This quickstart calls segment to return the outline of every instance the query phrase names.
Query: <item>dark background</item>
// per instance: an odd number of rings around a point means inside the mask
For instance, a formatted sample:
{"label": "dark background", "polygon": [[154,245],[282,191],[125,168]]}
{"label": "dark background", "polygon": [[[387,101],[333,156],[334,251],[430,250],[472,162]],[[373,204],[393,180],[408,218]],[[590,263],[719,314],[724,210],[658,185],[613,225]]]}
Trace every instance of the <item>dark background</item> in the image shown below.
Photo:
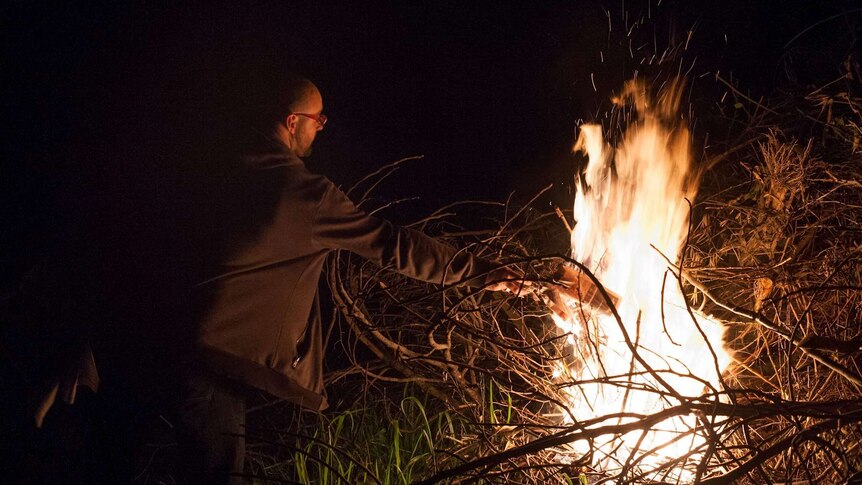
{"label": "dark background", "polygon": [[[542,187],[557,184],[550,196],[564,208],[571,203],[570,184],[576,161],[570,152],[578,121],[600,118],[609,107],[608,96],[631,76],[689,72],[698,140],[717,127],[708,115],[724,91],[708,73],[720,72],[756,98],[782,86],[806,87],[838,76],[838,64],[856,44],[860,2],[826,1],[752,2],[728,1],[598,2],[224,2],[187,3],[61,2],[7,2],[0,12],[3,19],[3,152],[0,203],[0,268],[7,282],[46,252],[72,238],[86,245],[89,234],[109,232],[118,219],[162,220],[166,226],[188,222],[171,220],[172,207],[182,203],[189,179],[206,183],[208,162],[214,167],[240,150],[230,131],[246,131],[243,100],[268,91],[257,86],[278,78],[275,71],[290,70],[304,74],[319,86],[330,123],[318,138],[309,165],[341,184],[349,183],[387,163],[409,155],[426,155],[378,189],[382,200],[418,197],[386,213],[397,222],[406,222],[446,203],[467,199],[504,199],[514,190],[516,200],[526,201]],[[684,41],[692,29],[688,49],[660,64],[648,61],[653,53]]]}

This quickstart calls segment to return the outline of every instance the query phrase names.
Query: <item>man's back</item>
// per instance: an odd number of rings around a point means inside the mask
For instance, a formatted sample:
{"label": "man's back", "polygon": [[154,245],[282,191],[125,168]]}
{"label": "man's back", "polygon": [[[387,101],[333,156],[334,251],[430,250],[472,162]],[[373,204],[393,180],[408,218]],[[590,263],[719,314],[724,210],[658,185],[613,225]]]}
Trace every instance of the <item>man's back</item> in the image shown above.
{"label": "man's back", "polygon": [[197,345],[202,348],[210,363],[229,376],[283,397],[303,396],[304,404],[314,408],[322,405],[322,370],[319,364],[322,351],[319,335],[307,335],[320,274],[328,249],[316,245],[313,240],[314,218],[325,194],[333,184],[323,177],[310,173],[298,158],[289,157],[247,168],[236,182],[237,189],[225,203],[214,208],[213,220],[221,220],[220,226],[231,233],[227,235],[224,251],[206,266],[202,279],[193,290],[198,312]]}

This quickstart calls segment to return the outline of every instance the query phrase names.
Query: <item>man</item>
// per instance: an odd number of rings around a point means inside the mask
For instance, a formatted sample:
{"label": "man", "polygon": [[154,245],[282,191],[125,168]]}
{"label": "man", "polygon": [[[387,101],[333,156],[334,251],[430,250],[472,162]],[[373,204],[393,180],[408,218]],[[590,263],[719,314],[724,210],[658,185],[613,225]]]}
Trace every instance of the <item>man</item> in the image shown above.
{"label": "man", "polygon": [[250,386],[314,410],[326,409],[327,403],[323,393],[323,353],[321,319],[317,294],[318,283],[326,256],[334,249],[348,250],[409,277],[436,284],[453,284],[470,280],[494,291],[517,291],[519,283],[515,274],[505,269],[493,271],[491,265],[419,233],[370,216],[356,207],[330,180],[309,171],[301,158],[310,155],[315,138],[326,124],[321,94],[311,81],[297,77],[285,87],[275,134],[283,153],[252,158],[237,185],[249,190],[246,196],[235,198],[221,216],[231,232],[223,252],[204,269],[204,276],[195,289],[197,335],[193,360],[204,365],[184,387],[178,408],[177,426],[187,465],[198,466],[194,476],[206,476],[205,483],[227,483],[229,473],[242,472],[244,450],[243,425],[245,406],[243,394],[237,387]]}
{"label": "man", "polygon": [[[345,249],[407,276],[436,284],[470,283],[494,290],[519,291],[518,276],[507,269],[492,270],[492,266],[413,230],[401,228],[361,212],[331,181],[308,170],[301,158],[310,155],[314,141],[326,123],[321,95],[312,82],[297,77],[282,88],[280,99],[270,99],[272,118],[267,122],[280,152],[249,158],[243,166],[224,173],[208,163],[206,172],[176,184],[176,192],[168,192],[160,176],[131,177],[141,192],[115,190],[125,196],[106,198],[117,217],[99,218],[101,233],[83,238],[80,265],[69,266],[59,283],[35,294],[64,294],[70,305],[51,304],[49,316],[36,311],[47,329],[62,321],[68,329],[35,345],[26,338],[17,339],[37,349],[20,348],[22,356],[49,360],[47,385],[29,391],[54,390],[37,396],[32,410],[28,400],[9,422],[23,430],[27,413],[40,425],[59,389],[74,390],[76,385],[100,383],[98,395],[82,392],[75,411],[88,418],[79,426],[63,422],[64,407],[47,416],[47,441],[57,440],[55,456],[63,456],[65,450],[90,451],[43,467],[11,458],[6,465],[21,467],[28,483],[131,483],[138,449],[157,414],[167,414],[176,433],[185,483],[240,483],[244,457],[245,397],[249,388],[256,388],[316,411],[328,407],[323,391],[323,341],[317,289],[325,258],[334,249]],[[229,131],[207,131],[208,160],[226,145],[242,145]],[[208,130],[217,125],[241,130],[243,122],[199,115]],[[182,162],[186,151],[163,163]],[[180,143],[161,143],[169,150],[180,149]],[[202,207],[186,208],[192,200],[202,201]]]}

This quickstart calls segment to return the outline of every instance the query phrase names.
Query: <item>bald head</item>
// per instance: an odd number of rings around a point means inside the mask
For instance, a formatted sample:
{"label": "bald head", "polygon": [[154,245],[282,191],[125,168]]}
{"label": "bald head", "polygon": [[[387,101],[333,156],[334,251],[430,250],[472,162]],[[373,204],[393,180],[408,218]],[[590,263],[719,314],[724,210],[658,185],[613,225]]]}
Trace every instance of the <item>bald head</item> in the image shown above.
{"label": "bald head", "polygon": [[316,86],[310,80],[300,77],[294,77],[287,82],[282,92],[280,105],[283,110],[280,122],[276,128],[276,135],[288,150],[300,158],[311,154],[312,145],[317,134],[323,127],[320,117],[323,109],[322,97]]}
{"label": "bald head", "polygon": [[311,109],[318,105],[322,105],[322,98],[318,89],[310,80],[302,77],[295,77],[288,80],[283,92],[283,99],[282,106],[286,109],[286,113],[307,113]]}

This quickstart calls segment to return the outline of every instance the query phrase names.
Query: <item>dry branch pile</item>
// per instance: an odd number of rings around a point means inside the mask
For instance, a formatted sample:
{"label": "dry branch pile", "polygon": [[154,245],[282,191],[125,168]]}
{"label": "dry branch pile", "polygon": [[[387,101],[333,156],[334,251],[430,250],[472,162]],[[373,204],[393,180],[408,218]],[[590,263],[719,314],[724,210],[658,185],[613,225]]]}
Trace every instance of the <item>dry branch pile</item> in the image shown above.
{"label": "dry branch pile", "polygon": [[[699,281],[718,301],[748,310],[737,313],[705,303],[731,324],[731,343],[739,360],[728,379],[738,403],[770,403],[777,408],[758,417],[741,417],[724,432],[723,472],[736,479],[748,474],[749,483],[845,483],[854,475],[854,484],[862,479],[862,426],[858,423],[862,415],[862,351],[862,128],[862,86],[859,65],[847,60],[843,76],[803,97],[786,97],[767,105],[745,99],[738,91],[731,92],[748,112],[731,154],[712,169],[714,189],[700,201],[701,220],[693,230],[687,265],[694,280]],[[701,302],[707,297],[695,289],[691,300]]]}

